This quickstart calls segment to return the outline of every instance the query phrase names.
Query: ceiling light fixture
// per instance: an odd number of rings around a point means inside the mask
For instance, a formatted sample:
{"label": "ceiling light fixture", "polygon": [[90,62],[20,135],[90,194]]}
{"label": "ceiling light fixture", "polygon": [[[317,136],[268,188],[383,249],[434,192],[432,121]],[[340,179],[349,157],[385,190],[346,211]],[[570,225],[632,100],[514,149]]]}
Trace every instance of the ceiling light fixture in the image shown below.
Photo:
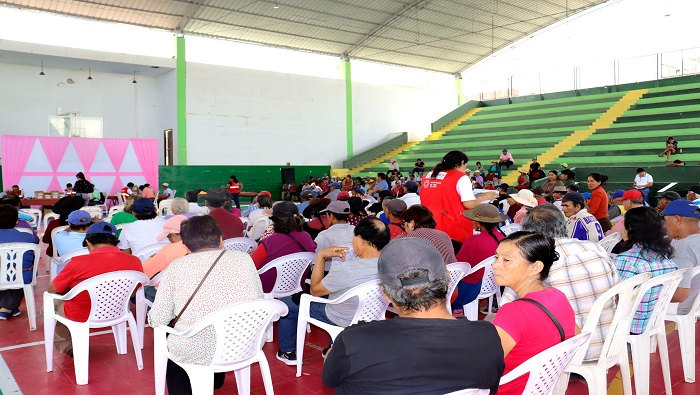
{"label": "ceiling light fixture", "polygon": [[279,5],[278,1],[275,1],[275,4],[273,6],[274,9],[278,9],[280,8]]}
{"label": "ceiling light fixture", "polygon": [[133,78],[132,83],[135,84],[137,83],[135,76],[136,75],[136,71],[134,71],[133,76]]}
{"label": "ceiling light fixture", "polygon": [[43,60],[41,63],[41,72],[39,74],[40,76],[44,76],[45,74],[43,70]]}
{"label": "ceiling light fixture", "polygon": [[89,75],[87,79],[90,80],[94,79],[91,77],[91,69],[89,66]]}

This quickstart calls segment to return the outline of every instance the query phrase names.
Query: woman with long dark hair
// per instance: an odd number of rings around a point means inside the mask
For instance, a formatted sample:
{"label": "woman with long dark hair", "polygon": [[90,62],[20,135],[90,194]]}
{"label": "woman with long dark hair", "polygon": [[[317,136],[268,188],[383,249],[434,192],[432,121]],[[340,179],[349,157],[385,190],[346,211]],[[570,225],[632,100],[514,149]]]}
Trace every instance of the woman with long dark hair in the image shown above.
{"label": "woman with long dark hair", "polygon": [[228,190],[232,197],[232,199],[235,204],[236,208],[240,210],[240,206],[239,197],[243,187],[243,184],[239,181],[237,179],[235,175],[231,175],[230,180],[228,183]]}
{"label": "woman with long dark hair", "polygon": [[90,198],[90,194],[93,192],[94,188],[93,184],[88,181],[85,176],[81,171],[76,174],[76,181],[74,184],[73,191],[75,191],[78,196],[82,197],[82,198],[87,206]]}
{"label": "woman with long dark hair", "polygon": [[[665,234],[663,220],[653,207],[636,207],[627,211],[624,218],[624,227],[622,235],[625,244],[633,246],[630,249],[617,255],[613,260],[622,281],[644,272],[651,272],[653,277],[677,270],[677,266],[671,259],[674,250]],[[643,298],[633,319],[630,331],[635,334],[642,333],[645,329],[658,296],[655,292],[648,291]]]}
{"label": "woman with long dark hair", "polygon": [[469,219],[461,214],[466,209],[472,209],[483,201],[495,199],[496,194],[492,192],[484,193],[476,197],[473,192],[470,178],[465,173],[469,157],[462,151],[451,151],[445,155],[441,161],[422,180],[421,203],[431,211],[435,220],[437,229],[446,232],[452,241],[455,251],[459,250],[463,242],[473,234],[473,225]]}
{"label": "woman with long dark hair", "polygon": [[550,170],[548,174],[548,179],[542,186],[545,192],[545,197],[548,201],[551,200],[551,195],[554,187],[559,186],[564,186],[564,182],[559,179],[559,173],[555,170]]}
{"label": "woman with long dark hair", "polygon": [[607,182],[608,178],[606,175],[594,172],[589,174],[587,178],[587,185],[592,194],[588,206],[588,212],[596,218],[600,224],[604,233],[611,229],[612,225],[608,213],[609,199],[606,191],[602,186]]}

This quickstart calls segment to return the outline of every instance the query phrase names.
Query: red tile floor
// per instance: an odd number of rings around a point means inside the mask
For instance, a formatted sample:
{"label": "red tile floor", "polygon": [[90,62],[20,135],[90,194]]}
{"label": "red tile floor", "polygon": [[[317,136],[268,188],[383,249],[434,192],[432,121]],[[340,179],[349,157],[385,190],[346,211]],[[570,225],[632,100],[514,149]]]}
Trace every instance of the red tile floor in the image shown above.
{"label": "red tile floor", "polygon": [[[144,370],[137,369],[130,337],[127,355],[117,355],[111,331],[95,330],[90,341],[89,384],[84,386],[75,385],[73,360],[66,355],[54,354],[54,372],[46,372],[43,339],[43,322],[41,316],[37,316],[37,330],[30,333],[26,308],[21,305],[22,315],[0,323],[2,330],[0,338],[0,355],[9,368],[9,373],[0,365],[0,388],[5,395],[22,393],[30,395],[57,394],[154,394],[153,357],[153,344],[152,331],[147,327],[143,352]],[[264,350],[270,365],[274,389],[277,394],[289,395],[302,394],[331,394],[333,390],[324,386],[321,381],[322,362],[321,349],[327,346],[327,335],[319,329],[312,327],[312,332],[307,335],[304,359],[304,375],[299,378],[295,378],[295,367],[285,365],[276,359],[277,343],[266,343]],[[679,395],[700,393],[697,386],[684,382],[677,333],[669,333],[669,346],[674,394]],[[664,388],[658,353],[651,356],[650,394],[664,394]],[[48,274],[41,266],[35,292],[37,308],[41,307],[42,295],[48,286]],[[265,394],[259,369],[255,364],[251,370],[252,394]],[[623,394],[617,369],[612,369],[608,376],[609,387],[608,394]],[[225,385],[217,394],[232,394],[237,393],[233,373],[228,373]],[[571,382],[567,394],[579,395],[588,393],[584,382]],[[700,359],[696,365],[700,371]]]}

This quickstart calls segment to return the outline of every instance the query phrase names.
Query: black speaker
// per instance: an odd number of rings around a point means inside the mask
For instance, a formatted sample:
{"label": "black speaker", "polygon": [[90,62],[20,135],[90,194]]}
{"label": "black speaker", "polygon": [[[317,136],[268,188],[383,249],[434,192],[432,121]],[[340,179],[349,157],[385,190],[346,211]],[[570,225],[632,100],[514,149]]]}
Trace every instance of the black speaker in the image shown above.
{"label": "black speaker", "polygon": [[293,168],[281,168],[281,173],[282,183],[285,184],[290,184],[295,182],[295,169]]}

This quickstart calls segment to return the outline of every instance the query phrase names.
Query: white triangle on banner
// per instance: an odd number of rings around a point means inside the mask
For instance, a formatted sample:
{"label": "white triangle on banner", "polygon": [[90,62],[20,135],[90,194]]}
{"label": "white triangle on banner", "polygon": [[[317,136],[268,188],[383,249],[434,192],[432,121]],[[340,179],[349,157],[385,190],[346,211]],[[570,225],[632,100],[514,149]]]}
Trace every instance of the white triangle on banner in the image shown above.
{"label": "white triangle on banner", "polygon": [[35,197],[35,191],[46,191],[54,175],[47,175],[45,176],[20,176],[19,186],[23,191],[24,195],[27,197]]}
{"label": "white triangle on banner", "polygon": [[[125,156],[119,171],[122,172],[142,172],[140,164],[134,150],[133,146],[130,142],[126,151]],[[131,181],[135,183],[137,181]]]}
{"label": "white triangle on banner", "polygon": [[45,153],[38,139],[36,139],[32,150],[29,156],[29,158],[25,167],[24,172],[51,172],[52,170],[51,166]]}
{"label": "white triangle on banner", "polygon": [[72,144],[68,144],[67,148],[57,170],[59,172],[84,172],[87,170],[84,169],[75,149]]}
{"label": "white triangle on banner", "polygon": [[92,172],[107,172],[114,173],[115,171],[114,166],[111,161],[104,147],[104,143],[101,143],[98,147],[93,163],[89,171]]}

